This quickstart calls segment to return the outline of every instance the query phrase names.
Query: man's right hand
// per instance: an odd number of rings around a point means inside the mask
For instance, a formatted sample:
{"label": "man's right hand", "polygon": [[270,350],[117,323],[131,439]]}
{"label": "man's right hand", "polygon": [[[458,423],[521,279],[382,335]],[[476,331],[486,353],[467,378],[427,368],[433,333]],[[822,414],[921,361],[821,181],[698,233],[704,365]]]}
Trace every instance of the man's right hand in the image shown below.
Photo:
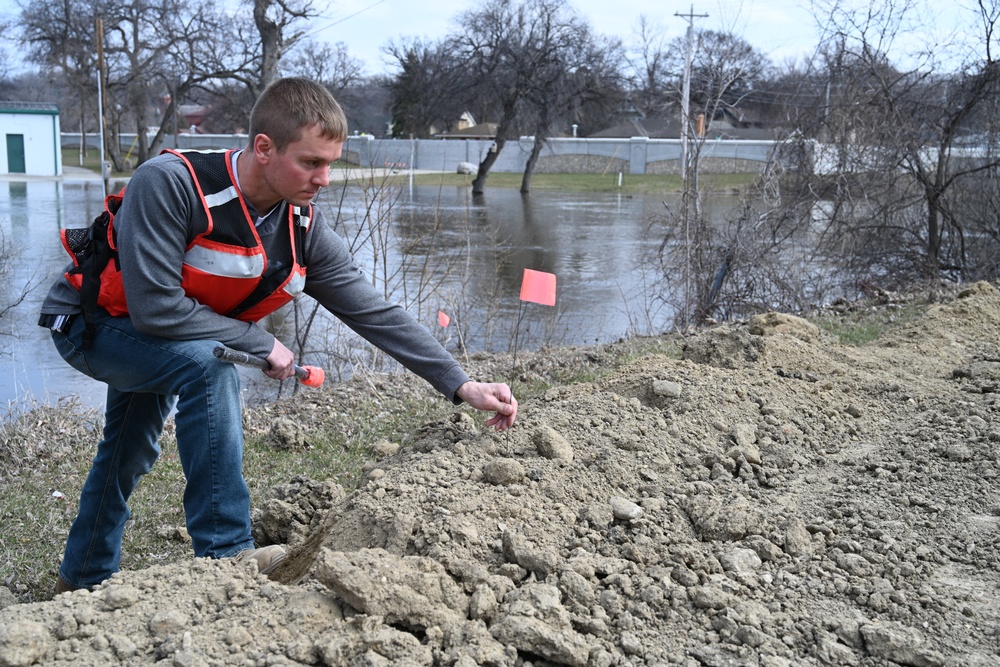
{"label": "man's right hand", "polygon": [[267,355],[266,359],[270,365],[270,369],[263,371],[267,376],[277,380],[284,380],[293,377],[295,368],[295,361],[294,354],[278,340],[276,338],[271,352]]}

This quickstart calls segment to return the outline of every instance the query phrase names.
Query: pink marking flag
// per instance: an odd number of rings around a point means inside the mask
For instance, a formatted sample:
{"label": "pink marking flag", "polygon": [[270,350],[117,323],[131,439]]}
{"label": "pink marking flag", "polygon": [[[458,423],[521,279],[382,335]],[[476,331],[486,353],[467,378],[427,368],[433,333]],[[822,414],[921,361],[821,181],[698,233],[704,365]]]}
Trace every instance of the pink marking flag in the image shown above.
{"label": "pink marking flag", "polygon": [[440,310],[439,309],[438,318],[439,325],[443,328],[447,327],[450,323],[450,318],[447,314]]}
{"label": "pink marking flag", "polygon": [[524,268],[520,296],[520,300],[538,303],[543,305],[554,306],[556,301],[556,274],[548,273]]}

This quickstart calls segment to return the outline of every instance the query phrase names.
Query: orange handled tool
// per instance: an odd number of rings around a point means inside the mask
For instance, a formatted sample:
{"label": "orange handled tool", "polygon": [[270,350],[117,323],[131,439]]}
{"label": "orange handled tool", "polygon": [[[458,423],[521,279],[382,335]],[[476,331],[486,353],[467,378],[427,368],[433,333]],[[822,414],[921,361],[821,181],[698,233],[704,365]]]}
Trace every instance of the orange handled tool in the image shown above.
{"label": "orange handled tool", "polygon": [[[270,365],[265,359],[224,346],[214,348],[214,355],[221,360],[264,370],[270,369]],[[309,387],[319,387],[324,383],[325,373],[322,368],[313,366],[296,366],[294,368],[294,376],[302,384]]]}

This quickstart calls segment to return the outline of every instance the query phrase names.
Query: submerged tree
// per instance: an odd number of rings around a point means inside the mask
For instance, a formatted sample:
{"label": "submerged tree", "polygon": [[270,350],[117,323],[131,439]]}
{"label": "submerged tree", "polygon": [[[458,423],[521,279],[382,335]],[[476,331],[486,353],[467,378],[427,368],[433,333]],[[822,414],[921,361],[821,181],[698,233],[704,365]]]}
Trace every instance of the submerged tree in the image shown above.
{"label": "submerged tree", "polygon": [[631,46],[626,53],[625,60],[628,70],[628,78],[633,101],[645,115],[654,117],[666,115],[670,111],[676,108],[678,101],[675,83],[677,72],[671,62],[672,46],[664,42],[662,28],[645,15],[640,15],[635,28]]}
{"label": "submerged tree", "polygon": [[[572,123],[566,113],[574,96],[586,93],[590,88],[581,89],[579,84],[606,86],[608,71],[602,66],[614,59],[602,56],[602,46],[593,36],[586,21],[561,0],[490,0],[481,8],[463,13],[459,20],[462,31],[449,40],[457,57],[464,65],[468,84],[461,99],[472,108],[481,110],[475,117],[493,120],[497,125],[495,143],[482,159],[472,185],[474,195],[483,193],[490,170],[507,142],[523,133],[532,133],[536,144],[551,135],[553,126],[565,128]],[[525,189],[531,173],[521,185]]]}

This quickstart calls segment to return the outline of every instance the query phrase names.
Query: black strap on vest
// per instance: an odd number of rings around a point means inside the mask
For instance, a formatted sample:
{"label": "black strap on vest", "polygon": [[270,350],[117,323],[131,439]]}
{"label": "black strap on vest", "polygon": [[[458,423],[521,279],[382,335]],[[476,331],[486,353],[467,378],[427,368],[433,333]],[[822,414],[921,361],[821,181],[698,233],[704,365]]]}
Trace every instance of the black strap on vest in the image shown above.
{"label": "black strap on vest", "polygon": [[112,221],[120,206],[124,189],[117,195],[109,196],[106,200],[105,209],[89,227],[81,229],[67,229],[63,231],[65,243],[74,256],[76,266],[69,272],[82,275],[81,294],[81,307],[85,325],[81,347],[85,350],[90,348],[95,329],[95,316],[98,306],[102,273],[110,261],[114,260],[116,270],[120,270],[117,248],[114,243]]}

